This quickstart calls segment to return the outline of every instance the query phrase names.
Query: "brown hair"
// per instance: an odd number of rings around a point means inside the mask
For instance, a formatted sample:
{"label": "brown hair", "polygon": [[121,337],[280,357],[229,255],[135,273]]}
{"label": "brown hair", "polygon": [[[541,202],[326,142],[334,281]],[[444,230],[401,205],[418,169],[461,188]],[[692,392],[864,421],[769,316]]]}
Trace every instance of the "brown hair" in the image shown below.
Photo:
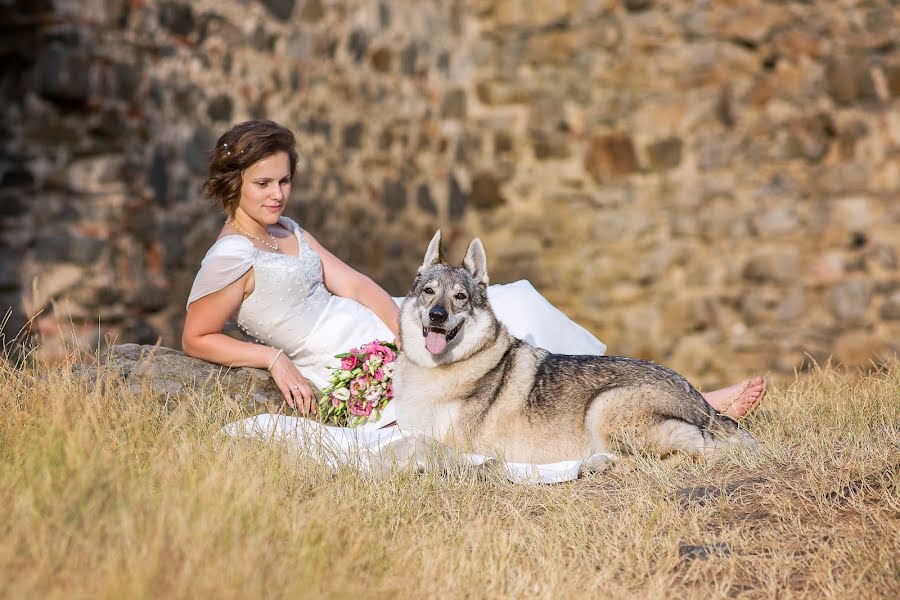
{"label": "brown hair", "polygon": [[298,156],[295,146],[295,136],[290,130],[272,121],[266,120],[253,120],[239,123],[223,134],[209,154],[208,176],[201,189],[206,198],[218,200],[228,216],[232,217],[239,203],[243,171],[258,162],[278,152],[284,152],[288,154],[291,178],[295,173]]}

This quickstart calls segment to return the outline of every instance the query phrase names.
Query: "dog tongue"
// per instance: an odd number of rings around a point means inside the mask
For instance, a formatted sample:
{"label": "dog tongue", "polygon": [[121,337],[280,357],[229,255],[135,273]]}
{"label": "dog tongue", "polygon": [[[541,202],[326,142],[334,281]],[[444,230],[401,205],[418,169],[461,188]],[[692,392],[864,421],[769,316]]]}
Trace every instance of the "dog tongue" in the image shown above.
{"label": "dog tongue", "polygon": [[427,350],[433,354],[440,354],[446,349],[447,345],[446,333],[432,331],[428,331],[425,342]]}

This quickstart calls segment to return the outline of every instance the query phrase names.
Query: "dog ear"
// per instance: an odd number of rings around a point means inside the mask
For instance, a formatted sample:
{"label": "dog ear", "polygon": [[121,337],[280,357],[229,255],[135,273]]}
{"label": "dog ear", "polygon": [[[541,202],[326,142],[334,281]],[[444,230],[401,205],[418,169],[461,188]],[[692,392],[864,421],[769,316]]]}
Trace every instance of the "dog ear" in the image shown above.
{"label": "dog ear", "polygon": [[418,273],[422,273],[429,268],[437,264],[445,263],[444,262],[441,246],[441,231],[438,229],[431,241],[426,252],[422,265],[418,268]]}
{"label": "dog ear", "polygon": [[489,283],[486,262],[486,254],[482,243],[479,238],[474,238],[470,243],[467,249],[463,263],[463,267],[472,275],[479,284],[487,287]]}

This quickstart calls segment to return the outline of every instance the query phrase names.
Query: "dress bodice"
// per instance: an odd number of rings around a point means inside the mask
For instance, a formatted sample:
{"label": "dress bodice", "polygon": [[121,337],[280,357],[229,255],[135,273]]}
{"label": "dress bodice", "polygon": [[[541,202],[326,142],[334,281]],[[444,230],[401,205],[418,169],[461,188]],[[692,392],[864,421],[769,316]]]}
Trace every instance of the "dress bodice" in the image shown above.
{"label": "dress bodice", "polygon": [[298,239],[299,256],[262,251],[242,236],[249,244],[250,259],[254,272],[254,290],[242,303],[236,315],[236,323],[246,334],[263,343],[284,348],[288,339],[293,343],[310,335],[323,310],[332,296],[323,284],[322,262],[318,255],[306,242],[299,227],[293,231]]}

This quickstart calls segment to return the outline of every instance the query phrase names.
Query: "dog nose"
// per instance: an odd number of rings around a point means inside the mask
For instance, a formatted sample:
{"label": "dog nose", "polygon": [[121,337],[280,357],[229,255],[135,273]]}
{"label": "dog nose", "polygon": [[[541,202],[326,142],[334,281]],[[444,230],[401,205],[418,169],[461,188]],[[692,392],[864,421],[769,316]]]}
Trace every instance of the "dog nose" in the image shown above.
{"label": "dog nose", "polygon": [[429,312],[429,318],[432,325],[441,325],[447,320],[448,316],[448,312],[444,308],[439,306],[434,306]]}

